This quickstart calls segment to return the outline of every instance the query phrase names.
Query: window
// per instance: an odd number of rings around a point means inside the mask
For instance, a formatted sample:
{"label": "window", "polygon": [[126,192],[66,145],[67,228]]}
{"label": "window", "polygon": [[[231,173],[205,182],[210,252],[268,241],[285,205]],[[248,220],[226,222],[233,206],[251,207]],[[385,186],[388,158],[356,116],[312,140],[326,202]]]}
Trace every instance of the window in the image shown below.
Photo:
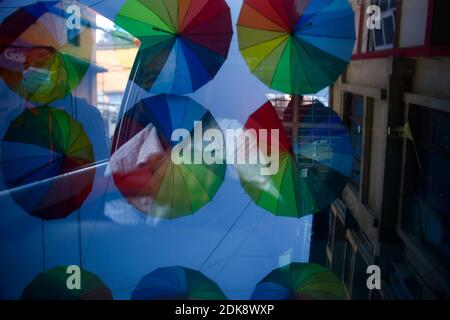
{"label": "window", "polygon": [[414,142],[408,142],[408,148],[406,156],[405,177],[405,188],[403,202],[402,227],[407,233],[426,247],[439,259],[447,265],[450,264],[450,173],[448,169],[450,164],[450,114],[420,106],[410,106],[410,125]]}
{"label": "window", "polygon": [[406,300],[411,300],[420,299],[422,294],[422,289],[408,264],[403,261],[391,261],[386,265],[386,269],[385,271],[387,279],[387,282],[392,293],[397,299]]}
{"label": "window", "polygon": [[434,0],[433,5],[433,22],[432,29],[431,44],[438,46],[450,45],[450,19],[448,19],[448,12],[450,12],[450,1],[446,0]]}
{"label": "window", "polygon": [[369,30],[368,44],[367,51],[371,52],[384,50],[393,48],[394,46],[396,26],[396,0],[372,0],[371,4],[380,6],[381,12],[381,29]]}
{"label": "window", "polygon": [[346,242],[345,251],[344,262],[343,279],[342,279],[347,290],[349,295],[351,294],[352,282],[353,277],[354,261],[354,253],[353,248],[350,242],[348,241]]}
{"label": "window", "polygon": [[369,290],[366,283],[367,277],[368,276],[366,272],[368,265],[364,260],[360,252],[358,250],[355,255],[355,266],[352,293],[352,300],[369,300]]}
{"label": "window", "polygon": [[334,273],[340,277],[342,276],[343,268],[344,257],[345,251],[346,231],[345,227],[339,218],[333,215],[335,218],[335,224],[333,244],[332,251],[332,263],[331,268]]}
{"label": "window", "polygon": [[362,161],[363,155],[363,149],[364,141],[363,143],[364,117],[364,97],[359,95],[347,94],[345,106],[346,110],[345,121],[350,131],[350,132],[354,155],[352,172],[351,177],[351,182],[354,188],[359,191],[361,184]]}

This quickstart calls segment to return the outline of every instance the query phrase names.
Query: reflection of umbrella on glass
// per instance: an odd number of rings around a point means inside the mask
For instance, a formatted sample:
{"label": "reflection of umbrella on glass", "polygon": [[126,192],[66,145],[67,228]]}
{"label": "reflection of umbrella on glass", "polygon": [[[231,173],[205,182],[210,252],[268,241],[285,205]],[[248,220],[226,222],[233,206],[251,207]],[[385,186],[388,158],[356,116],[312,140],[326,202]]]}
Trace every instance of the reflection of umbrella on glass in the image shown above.
{"label": "reflection of umbrella on glass", "polygon": [[93,147],[81,124],[64,111],[43,106],[38,108],[31,108],[26,110],[11,123],[3,140],[1,166],[6,186],[11,190],[11,195],[19,206],[31,215],[47,220],[62,218],[67,216],[80,207],[91,191],[95,173],[95,169],[86,169],[86,166],[95,162]]}
{"label": "reflection of umbrella on glass", "polygon": [[[276,143],[270,141],[266,142],[259,137],[258,149],[264,147],[264,153],[271,150],[275,147],[279,147],[279,171],[272,175],[261,175],[261,164],[255,165],[249,164],[237,166],[242,186],[256,204],[278,216],[300,217],[319,212],[325,208],[338,198],[349,178],[352,166],[352,150],[350,138],[347,130],[336,113],[332,109],[328,108],[317,102],[300,108],[297,129],[292,129],[292,120],[289,127],[284,127],[271,103],[268,102],[250,116],[245,126],[246,129],[255,129],[257,133],[260,129],[273,130],[279,130],[280,138]],[[288,130],[292,130],[297,142],[294,146],[288,137]],[[289,109],[293,106],[292,102]]]}
{"label": "reflection of umbrella on glass", "polygon": [[137,57],[135,82],[146,90],[155,93],[171,93],[182,94],[195,91],[214,77],[226,59],[232,35],[231,17],[229,8],[224,0],[189,0],[185,1],[177,0],[127,0],[117,15],[115,23],[141,40],[141,46]]}
{"label": "reflection of umbrella on glass", "polygon": [[143,277],[132,294],[132,300],[226,300],[225,296],[217,284],[198,271],[183,267],[178,266],[172,267],[160,268]]}
{"label": "reflection of umbrella on glass", "polygon": [[[161,95],[142,100],[125,114],[121,124],[115,134],[113,152],[110,163],[116,185],[129,202],[141,211],[151,216],[171,219],[192,214],[211,201],[222,184],[226,170],[226,164],[207,164],[200,160],[201,164],[196,164],[195,159],[203,159],[204,142],[196,143],[187,137],[181,142],[172,142],[172,135],[176,129],[182,129],[190,133],[190,137],[194,136],[194,129],[201,140],[205,131],[209,129],[220,129],[210,112],[189,98],[169,95]],[[172,160],[172,151],[175,146],[185,146],[188,160],[180,164],[175,164]]]}
{"label": "reflection of umbrella on glass", "polygon": [[21,298],[23,300],[112,300],[112,295],[110,289],[106,287],[102,280],[95,275],[85,270],[81,269],[80,276],[80,289],[69,289],[67,284],[70,280],[71,273],[67,273],[68,267],[66,266],[59,266],[39,274],[23,291]]}
{"label": "reflection of umbrella on glass", "polygon": [[253,300],[346,300],[346,293],[344,287],[335,274],[327,269],[316,264],[306,263],[294,263],[274,270],[257,284],[251,298]]}
{"label": "reflection of umbrella on glass", "polygon": [[68,27],[69,15],[66,11],[65,4],[59,1],[49,1],[47,2],[40,2],[20,8],[2,22],[0,29],[0,75],[8,86],[15,92],[29,101],[45,104],[65,97],[80,84],[90,64],[93,42],[93,32],[90,26],[94,23],[85,19],[95,18],[95,14],[87,8],[80,5],[82,16],[80,29]]}
{"label": "reflection of umbrella on glass", "polygon": [[245,0],[239,17],[238,26],[239,43],[241,52],[253,74],[270,87],[283,92],[300,95],[310,93],[315,93],[333,83],[346,67],[351,57],[355,39],[354,14],[352,9],[347,1],[337,0],[318,1],[312,0]]}

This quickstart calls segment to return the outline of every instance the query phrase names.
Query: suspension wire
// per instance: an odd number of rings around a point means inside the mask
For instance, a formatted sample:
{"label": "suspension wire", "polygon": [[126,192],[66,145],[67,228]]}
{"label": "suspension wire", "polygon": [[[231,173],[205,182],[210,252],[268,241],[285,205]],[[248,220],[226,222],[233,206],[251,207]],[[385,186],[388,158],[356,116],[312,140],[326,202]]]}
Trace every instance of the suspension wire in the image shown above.
{"label": "suspension wire", "polygon": [[204,261],[199,269],[199,271],[201,271],[209,260],[217,250],[220,246],[223,243],[230,233],[234,228],[238,222],[242,217],[244,213],[245,213],[252,203],[252,201],[251,199],[247,205],[246,205],[237,218],[230,227],[221,239],[217,244]]}

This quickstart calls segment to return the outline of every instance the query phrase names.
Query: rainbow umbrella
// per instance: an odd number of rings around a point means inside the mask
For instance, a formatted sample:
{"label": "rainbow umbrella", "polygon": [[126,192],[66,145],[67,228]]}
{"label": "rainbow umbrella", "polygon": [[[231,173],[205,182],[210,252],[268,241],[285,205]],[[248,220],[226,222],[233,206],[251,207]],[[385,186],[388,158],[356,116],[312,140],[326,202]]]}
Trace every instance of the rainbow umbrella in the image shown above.
{"label": "rainbow umbrella", "polygon": [[135,75],[134,82],[152,93],[169,93],[182,94],[194,92],[215,77],[227,57],[232,35],[231,11],[224,0],[127,0],[116,16],[116,24],[141,40],[141,45],[132,74]]}
{"label": "rainbow umbrella", "polygon": [[315,93],[332,84],[345,69],[351,57],[355,40],[354,12],[347,1],[337,0],[244,0],[238,22],[238,33],[240,50],[252,73],[271,88],[287,93],[299,95],[311,93]]}
{"label": "rainbow umbrella", "polygon": [[80,289],[69,289],[67,283],[71,274],[67,273],[68,266],[58,266],[42,273],[35,277],[27,287],[22,291],[21,300],[112,300],[113,298],[110,289],[106,287],[102,280],[92,273],[82,269],[80,275]]}
{"label": "rainbow umbrella", "polygon": [[323,267],[312,263],[293,263],[274,270],[258,283],[255,288],[251,298],[253,300],[346,300],[346,292],[342,284],[335,274]]}
{"label": "rainbow umbrella", "polygon": [[[353,159],[351,141],[347,130],[336,113],[318,102],[302,106],[299,110],[298,126],[293,135],[297,135],[297,143],[293,145],[293,139],[289,137],[289,131],[293,129],[289,126],[284,127],[271,103],[268,102],[250,116],[244,127],[248,130],[256,130],[258,144],[253,144],[263,155],[278,149],[279,153],[279,167],[276,173],[269,175],[261,175],[261,161],[257,164],[238,164],[237,168],[242,186],[257,205],[278,216],[295,217],[300,217],[319,212],[328,206],[339,197],[350,177]],[[279,142],[260,138],[260,130],[279,130]],[[246,147],[237,145],[241,149]],[[291,103],[288,109],[293,108]]]}
{"label": "rainbow umbrella", "polygon": [[[194,213],[211,201],[223,182],[226,170],[226,165],[223,160],[219,163],[207,164],[203,159],[203,151],[207,145],[204,141],[196,142],[196,137],[201,140],[206,130],[211,129],[220,130],[219,126],[209,111],[187,97],[168,95],[160,95],[142,100],[138,103],[124,115],[122,122],[115,134],[113,145],[113,151],[110,163],[115,183],[118,188],[131,204],[141,211],[151,216],[171,219],[180,217]],[[183,155],[188,157],[180,165],[173,162],[172,155],[174,148],[185,147],[187,151]],[[177,129],[184,129],[184,133],[189,133],[190,137],[173,142],[171,137]]]}
{"label": "rainbow umbrella", "polygon": [[81,124],[64,111],[43,106],[36,108],[31,108],[26,110],[11,122],[2,142],[1,165],[5,183],[16,203],[30,214],[45,220],[64,218],[81,206],[91,191],[96,169],[83,170],[89,165],[95,162],[93,147]]}
{"label": "rainbow umbrella", "polygon": [[4,20],[0,26],[0,75],[10,89],[28,101],[40,104],[46,104],[65,97],[78,87],[90,65],[93,43],[93,31],[90,26],[95,24],[95,12],[80,4],[82,19],[80,29],[69,27],[70,17],[66,10],[68,5],[61,1],[46,1],[36,3],[20,8]]}
{"label": "rainbow umbrella", "polygon": [[176,266],[174,267],[159,268],[147,275],[143,277],[132,294],[132,300],[226,300],[226,297],[217,284],[207,277],[198,271],[184,267]]}

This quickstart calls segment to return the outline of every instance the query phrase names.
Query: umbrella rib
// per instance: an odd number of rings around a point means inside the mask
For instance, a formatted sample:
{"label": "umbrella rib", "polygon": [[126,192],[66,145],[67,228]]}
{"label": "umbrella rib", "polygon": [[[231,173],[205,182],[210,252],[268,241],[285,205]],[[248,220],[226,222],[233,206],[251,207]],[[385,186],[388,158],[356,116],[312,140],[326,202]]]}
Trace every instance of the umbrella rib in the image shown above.
{"label": "umbrella rib", "polygon": [[[160,162],[158,169],[154,171],[156,172],[164,166],[167,161],[167,156],[159,161],[159,164]],[[170,164],[165,165],[164,176],[166,176],[170,166]],[[137,197],[140,193],[141,195],[141,190],[139,190],[135,192],[135,194],[131,197]],[[151,178],[144,183],[143,187],[147,186],[151,180]],[[159,189],[158,192],[155,197],[152,197],[152,199],[156,198],[158,195],[159,193]],[[159,185],[160,188],[162,184],[162,181]],[[153,207],[153,202],[152,205],[151,207]],[[144,194],[145,196],[145,193]]]}
{"label": "umbrella rib", "polygon": [[[260,12],[259,10],[254,7],[249,3],[245,1],[245,4],[250,7],[254,10],[259,13],[263,16],[268,20],[275,24],[276,25],[280,27],[286,29],[284,30],[288,30],[289,26],[287,25],[281,25],[277,22],[266,16],[261,13]],[[273,6],[271,2],[272,1],[268,1],[271,7],[272,7],[272,11],[277,15],[280,20],[284,22],[282,17],[281,17],[277,11]]]}
{"label": "umbrella rib", "polygon": [[[270,42],[283,37],[286,37],[287,34],[285,33],[283,33],[279,32],[281,33],[280,35],[268,40],[265,40],[251,45],[244,47],[240,47],[240,51],[242,51],[246,49],[251,48],[255,46],[257,46],[267,42]],[[281,44],[277,46],[272,50],[271,50],[267,56],[267,57],[280,46],[283,42]],[[265,60],[264,58],[263,60]]]}
{"label": "umbrella rib", "polygon": [[[26,179],[35,174],[41,170],[51,165],[55,164],[55,161],[52,161],[52,162],[41,165],[28,172],[20,177],[15,179],[13,184],[16,186],[21,183]],[[61,157],[57,159],[58,161]]]}
{"label": "umbrella rib", "polygon": [[[323,26],[328,24],[334,22],[348,18],[353,18],[353,15],[351,14],[346,14],[348,15],[343,15],[338,17],[338,18],[327,20],[321,23],[312,25],[312,23],[308,29],[299,29],[294,32],[296,33],[302,33],[303,31],[307,31],[315,28],[319,26]],[[355,37],[351,38],[354,39],[354,38]]]}
{"label": "umbrella rib", "polygon": [[[312,91],[317,91],[317,90],[313,85],[311,81],[311,78],[305,67],[303,63],[300,63],[300,65],[309,84]],[[297,50],[296,45],[297,41],[295,40],[293,40],[293,49],[297,58],[298,58],[300,62],[302,61],[301,56],[299,50]],[[302,46],[300,42],[299,44],[308,57],[312,60],[310,61],[314,61],[313,57],[309,54],[303,46]],[[322,72],[322,73],[326,75],[330,82],[330,80],[328,77],[328,76],[319,64],[316,64]]]}
{"label": "umbrella rib", "polygon": [[[68,80],[67,82],[68,75],[67,71],[66,66],[59,52],[55,52],[52,57],[52,68],[55,63],[59,64],[57,66],[57,70],[61,70],[61,64],[63,67],[63,71],[65,75],[65,80],[64,78],[65,85],[64,92],[62,96],[59,96],[60,91],[56,93],[59,94],[54,97],[53,95],[59,88],[56,81],[56,83],[52,83],[52,88],[49,95],[46,96],[46,103],[50,103],[50,102],[58,99],[67,96],[67,92]],[[50,69],[48,69],[49,71],[50,73]],[[44,85],[44,83],[41,84]],[[57,71],[60,72],[62,71]]]}
{"label": "umbrella rib", "polygon": [[[298,44],[300,45],[311,60],[314,60],[312,56],[308,51],[303,45],[302,42],[304,41],[301,39],[299,39]],[[333,82],[329,77],[327,73],[325,72],[320,64],[316,64],[322,72],[324,74],[325,74],[328,79],[328,80],[331,84]],[[327,55],[331,56],[330,54],[318,48],[316,48],[320,51],[326,54]],[[336,58],[338,59],[342,61],[344,61],[343,60],[337,57]]]}
{"label": "umbrella rib", "polygon": [[[178,68],[177,69],[179,55],[183,54],[184,56],[184,52],[179,52],[180,50],[179,45],[180,47],[180,43],[178,40],[177,42],[178,38],[175,42],[172,48],[172,50],[175,50],[175,57],[176,55],[174,66],[175,64],[175,78],[176,76],[176,72]],[[172,81],[171,88],[171,92],[174,92],[174,89],[176,82],[174,77],[174,81]],[[183,51],[182,49],[181,51]],[[166,62],[167,64],[167,61]]]}
{"label": "umbrella rib", "polygon": [[[229,8],[224,11],[220,12],[219,12],[214,16],[209,18],[209,19],[195,26],[194,30],[199,27],[209,23],[215,19],[216,19],[223,15],[227,15],[227,16],[231,17],[231,14]],[[188,25],[187,24],[184,28],[184,30],[188,28],[190,24],[194,21],[196,17],[203,13],[204,7],[199,13],[199,14],[192,19],[191,20]],[[230,22],[231,20],[231,18],[230,17]],[[190,31],[186,32],[189,33],[189,32]],[[213,0],[216,1],[218,0]],[[231,33],[233,33],[232,31]]]}
{"label": "umbrella rib", "polygon": [[[204,5],[196,15],[192,17],[188,24],[186,24],[184,23],[183,27],[183,31],[185,31],[192,23],[197,17],[201,15],[207,6],[209,0],[207,1],[206,1]],[[230,12],[229,9],[222,12],[218,12],[215,16],[211,17],[207,20],[202,22],[201,24],[196,26],[196,28],[204,24],[208,23],[220,15],[226,13],[226,12]],[[216,1],[218,1],[217,0],[213,0]],[[221,0],[218,0],[219,1]]]}
{"label": "umbrella rib", "polygon": [[[18,143],[32,145],[37,146],[39,147],[48,149],[48,147],[41,146],[37,144],[14,140],[6,139],[5,137],[4,141],[12,143]],[[28,129],[34,133],[38,136],[42,137],[44,141],[47,141],[49,137],[45,136],[39,131],[35,130],[31,128],[26,128]]]}
{"label": "umbrella rib", "polygon": [[[167,3],[166,1],[162,1],[163,3],[163,7],[164,7],[168,17],[175,31],[174,33],[175,35],[178,29],[178,23],[175,21],[173,21],[171,11],[170,13],[168,6],[167,8]],[[163,20],[162,18],[158,16],[161,20]],[[177,11],[178,9],[178,3],[177,5]]]}
{"label": "umbrella rib", "polygon": [[325,36],[317,34],[301,34],[297,36],[299,37],[297,38],[308,37],[318,38],[327,39],[335,39],[348,40],[352,40],[356,39],[354,37],[350,37],[334,36]]}
{"label": "umbrella rib", "polygon": [[[179,170],[179,174],[181,175],[182,180],[185,187],[185,190],[189,190],[185,180],[185,178],[181,170]],[[189,211],[192,215],[193,214],[192,209],[192,205],[190,201],[187,201],[189,206]]]}
{"label": "umbrella rib", "polygon": [[[313,85],[311,81],[310,77],[303,63],[300,63],[300,65],[302,69],[310,87],[312,91],[316,90]],[[296,40],[294,39],[292,39],[292,47],[293,53],[300,62],[302,61],[300,54],[301,53],[297,51],[296,44]],[[312,57],[308,54],[308,55],[311,59],[313,61]],[[302,48],[304,49],[303,46]],[[323,70],[322,71],[323,73]]]}
{"label": "umbrella rib", "polygon": [[[189,165],[185,165],[184,168],[186,168],[191,174],[199,184],[205,193],[208,197],[208,198],[211,202],[212,199],[209,194],[207,189],[197,177],[192,170],[191,170]],[[209,172],[212,172],[210,169]]]}
{"label": "umbrella rib", "polygon": [[305,21],[304,21],[302,25],[306,25],[307,24],[314,18],[318,15],[324,10],[330,6],[335,0],[330,0],[330,2],[322,7],[321,9],[317,11]]}
{"label": "umbrella rib", "polygon": [[165,30],[162,29],[154,26],[151,28],[155,31],[166,33],[172,35],[176,35],[176,33],[174,32],[169,31]]}
{"label": "umbrella rib", "polygon": [[[280,196],[281,194],[281,189],[283,185],[283,183],[287,175],[285,171],[281,180],[280,189]],[[280,215],[279,214],[280,198],[279,200],[278,198],[276,209],[276,215]],[[297,202],[296,204],[295,202],[296,207],[297,215],[298,213]],[[289,173],[293,175],[293,170],[292,169],[290,170],[291,172]],[[294,195],[295,193],[295,189],[293,191]],[[294,187],[295,188],[295,184]]]}
{"label": "umbrella rib", "polygon": [[[39,136],[46,142],[50,139],[49,138],[48,136],[44,136],[40,131],[36,130],[32,129],[34,128],[27,127],[27,131],[28,130]],[[25,142],[21,141],[5,139],[4,141],[6,141],[12,143],[16,143],[27,144],[37,146],[43,148],[49,149],[48,146],[45,146],[45,147],[38,144]],[[39,118],[35,117],[41,122],[45,124],[45,127],[48,127],[48,123],[46,123]],[[58,153],[60,153],[59,150]]]}
{"label": "umbrella rib", "polygon": [[[289,41],[289,37],[287,37],[286,40],[283,41],[277,46],[272,50],[270,51],[268,55],[257,64],[252,71],[255,70],[263,64],[271,54],[281,46],[284,45],[286,45],[286,42]],[[278,70],[278,64],[277,67],[274,72],[272,77],[271,82],[272,84],[277,68]],[[262,43],[268,42],[269,41],[266,41]],[[284,48],[283,53],[285,49],[286,51],[286,48]],[[260,45],[263,43],[258,44]],[[278,39],[278,38],[279,37],[275,38]],[[285,36],[287,35],[282,35]]]}
{"label": "umbrella rib", "polygon": [[[79,142],[79,140],[83,134],[86,137],[88,141],[89,139],[85,133],[84,130],[81,125],[76,127],[80,128],[79,129],[79,130],[76,137],[73,140],[72,138],[71,144],[66,147],[65,150],[70,150],[75,144]],[[72,127],[74,126],[70,126],[69,129],[69,137],[71,136],[72,132]],[[76,151],[78,150],[73,150]]]}

